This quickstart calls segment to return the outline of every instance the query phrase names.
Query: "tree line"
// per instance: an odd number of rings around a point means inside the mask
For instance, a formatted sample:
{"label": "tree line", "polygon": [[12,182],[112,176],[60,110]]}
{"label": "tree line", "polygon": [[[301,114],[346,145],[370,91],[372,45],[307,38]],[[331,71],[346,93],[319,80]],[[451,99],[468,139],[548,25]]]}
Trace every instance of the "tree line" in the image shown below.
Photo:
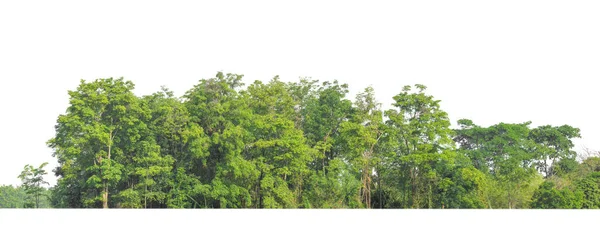
{"label": "tree line", "polygon": [[304,78],[294,82],[282,82],[277,76],[267,82],[256,81],[246,87],[242,82],[243,75],[218,73],[215,77],[201,80],[179,99],[167,87],[151,95],[135,96],[132,81],[109,78],[87,82],[82,80],[76,90],[69,91],[69,107],[57,120],[55,137],[47,141],[59,163],[53,172],[58,178],[56,186],[49,189],[49,203],[55,208],[495,208],[596,208],[600,206],[600,158],[592,155],[578,159],[572,140],[580,137],[580,130],[568,125],[531,127],[531,122],[497,124],[487,127],[480,126],[468,119],[459,119],[456,130],[438,101],[427,93],[425,85],[404,86],[393,99],[392,109],[383,110],[372,87],[366,88],[353,99],[348,98],[348,85],[333,81],[321,81]]}

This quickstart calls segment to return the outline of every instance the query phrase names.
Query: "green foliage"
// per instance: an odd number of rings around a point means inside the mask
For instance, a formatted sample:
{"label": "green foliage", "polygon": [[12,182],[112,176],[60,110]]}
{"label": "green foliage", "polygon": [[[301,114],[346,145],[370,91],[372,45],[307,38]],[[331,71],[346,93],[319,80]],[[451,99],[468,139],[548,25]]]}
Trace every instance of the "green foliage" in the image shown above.
{"label": "green foliage", "polygon": [[583,207],[584,196],[583,192],[579,190],[574,192],[569,189],[565,189],[561,190],[555,188],[555,184],[549,181],[545,181],[533,195],[531,207],[539,209],[578,209]]}
{"label": "green foliage", "polygon": [[327,172],[316,172],[308,178],[306,189],[307,194],[304,197],[303,208],[357,208],[362,207],[362,203],[359,197],[360,191],[362,185],[360,181],[351,173],[349,165],[338,159],[333,159],[327,168]]}
{"label": "green foliage", "polygon": [[600,172],[593,172],[586,177],[580,180],[576,184],[576,190],[583,193],[583,199],[582,208],[591,209],[595,209],[600,208]]}
{"label": "green foliage", "polygon": [[[538,145],[534,151],[540,158],[537,164],[539,170],[548,177],[561,172],[569,172],[565,170],[560,170],[560,168],[568,168],[564,162],[562,167],[552,166],[550,165],[565,159],[575,160],[576,155],[571,149],[574,145],[571,139],[576,138],[580,138],[580,130],[567,125],[565,125],[558,127],[554,127],[546,125],[531,130],[529,137]],[[551,169],[553,168],[559,168],[559,170]],[[572,164],[570,168],[574,168]]]}
{"label": "green foliage", "polygon": [[22,208],[26,207],[27,192],[21,187],[14,187],[11,185],[2,185],[0,188],[0,208]]}
{"label": "green foliage", "polygon": [[544,183],[536,192],[532,200],[532,208],[560,209],[562,208],[573,209],[595,209],[600,208],[600,183],[599,158],[591,157],[579,163],[571,159],[564,159],[555,164],[556,168],[554,170],[559,170],[554,177],[547,179]]}
{"label": "green foliage", "polygon": [[565,159],[558,160],[556,163],[552,164],[552,168],[551,169],[555,175],[560,176],[564,176],[575,171],[579,165],[579,164],[576,159],[572,158],[563,158]]}
{"label": "green foliage", "polygon": [[418,91],[413,92],[411,86],[405,86],[400,94],[394,97],[394,109],[388,110],[384,113],[389,119],[386,124],[388,133],[387,140],[389,157],[385,161],[390,168],[383,170],[382,175],[387,184],[401,188],[393,193],[405,193],[402,199],[396,200],[397,204],[389,207],[404,208],[442,208],[442,204],[433,202],[434,198],[435,188],[439,183],[444,191],[448,185],[443,172],[446,166],[453,166],[456,153],[452,150],[454,146],[451,136],[453,132],[450,128],[450,123],[446,112],[442,111],[438,100],[434,100],[433,96],[425,94],[425,86],[418,84],[414,86]]}
{"label": "green foliage", "polygon": [[[439,100],[427,94],[425,85],[404,86],[394,98],[393,108],[383,111],[372,87],[367,87],[352,101],[346,98],[350,87],[337,81],[323,81],[302,78],[296,82],[283,82],[277,76],[269,81],[255,81],[245,88],[242,75],[218,72],[215,77],[201,80],[180,98],[165,87],[155,93],[139,97],[133,94],[134,84],[121,78],[98,79],[88,82],[82,80],[77,89],[69,92],[69,108],[57,120],[55,136],[47,142],[60,164],[53,171],[58,178],[57,185],[49,190],[35,189],[41,180],[32,181],[17,188],[1,187],[0,205],[11,207],[31,206],[25,197],[30,194],[51,193],[51,206],[61,208],[337,208],[598,208],[600,200],[599,182],[600,158],[589,158],[580,163],[575,158],[572,139],[580,136],[580,130],[567,125],[530,128],[530,122],[514,124],[500,123],[487,127],[482,127],[467,119],[458,120],[459,129],[450,129],[451,123]],[[27,167],[22,176],[32,178],[42,168]]]}
{"label": "green foliage", "polygon": [[316,158],[320,158],[310,165],[315,170],[321,170],[326,171],[326,167],[330,161],[336,158],[343,153],[343,144],[340,135],[340,127],[343,122],[348,120],[351,114],[352,106],[352,102],[344,97],[349,93],[347,84],[339,84],[337,80],[332,82],[326,81],[314,90],[315,96],[310,96],[300,108],[304,108],[300,112],[304,119],[303,124],[303,129],[304,135],[307,140],[308,145],[318,150],[322,154]]}
{"label": "green foliage", "polygon": [[48,163],[44,162],[37,168],[30,165],[25,165],[24,169],[18,177],[22,182],[22,186],[23,190],[26,194],[24,200],[24,207],[39,208],[41,207],[40,204],[43,200],[47,200],[46,188],[41,185],[47,184],[49,183],[43,180],[43,175],[47,174],[44,168]]}
{"label": "green foliage", "polygon": [[452,170],[453,173],[444,178],[437,183],[438,200],[442,208],[488,208],[490,204],[492,192],[491,188],[493,180],[487,175],[471,166],[460,168]]}
{"label": "green foliage", "polygon": [[495,182],[496,193],[493,197],[490,206],[497,208],[501,207],[514,208],[527,208],[534,191],[541,182],[540,173],[548,178],[554,175],[564,175],[574,169],[572,145],[571,138],[579,136],[579,130],[566,125],[559,127],[543,126],[533,129],[529,128],[530,122],[515,124],[500,123],[486,128],[475,125],[471,120],[459,120],[460,129],[455,130],[457,134],[454,139],[459,145],[459,152],[468,157],[473,162],[473,166],[485,173],[491,175]]}
{"label": "green foliage", "polygon": [[373,88],[367,87],[363,93],[359,93],[354,104],[355,106],[350,120],[342,123],[340,127],[341,138],[344,142],[345,155],[352,166],[352,173],[360,174],[358,178],[361,182],[360,200],[365,207],[371,208],[373,181],[376,177],[377,171],[381,163],[381,159],[380,154],[382,149],[380,141],[384,134],[385,126],[383,122],[383,114],[380,108],[381,105],[376,101]]}
{"label": "green foliage", "polygon": [[[49,208],[53,206],[51,202],[51,190],[42,187],[35,192],[31,193],[32,189],[30,188],[26,189],[24,185],[18,186],[6,185],[2,185],[0,188],[0,208],[36,208],[36,204],[38,208]],[[36,194],[38,198],[36,200]]]}

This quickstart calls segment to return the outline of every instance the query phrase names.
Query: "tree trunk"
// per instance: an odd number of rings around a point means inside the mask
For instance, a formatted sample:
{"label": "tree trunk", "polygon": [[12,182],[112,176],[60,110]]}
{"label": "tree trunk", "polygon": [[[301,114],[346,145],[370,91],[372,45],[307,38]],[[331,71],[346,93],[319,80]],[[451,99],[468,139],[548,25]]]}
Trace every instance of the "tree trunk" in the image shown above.
{"label": "tree trunk", "polygon": [[548,158],[544,157],[544,168],[545,178],[548,178],[550,176],[548,170],[547,159]]}
{"label": "tree trunk", "polygon": [[511,197],[510,186],[507,191],[508,191],[508,208],[511,209],[512,209],[512,202]]}
{"label": "tree trunk", "polygon": [[415,191],[414,186],[415,188],[414,179],[413,170],[411,166],[410,171],[410,182],[411,198],[411,202],[410,204],[411,208],[414,208],[415,198]]}
{"label": "tree trunk", "polygon": [[433,208],[432,207],[432,190],[431,181],[429,184],[429,196],[428,194],[429,198],[429,202],[428,206],[429,204],[429,209]]}
{"label": "tree trunk", "polygon": [[258,208],[264,208],[263,203],[263,196],[261,192],[261,182],[263,178],[263,174],[262,171],[259,178],[257,191],[258,197],[259,199],[257,205],[258,203]]}
{"label": "tree trunk", "polygon": [[325,175],[326,172],[325,165],[326,153],[322,160],[322,166],[323,172]]}
{"label": "tree trunk", "polygon": [[[108,207],[108,184],[106,180],[103,180],[103,184],[104,190],[102,198],[103,200],[103,208],[107,209]],[[108,150],[107,159],[110,163],[111,155],[111,149],[113,136],[112,131],[111,131],[109,135],[109,141]]]}
{"label": "tree trunk", "polygon": [[367,209],[371,209],[371,188],[370,190],[371,185],[370,168],[368,164],[367,163],[364,167],[362,181],[363,181],[362,198],[365,204]]}
{"label": "tree trunk", "polygon": [[418,171],[417,168],[411,168],[411,172],[412,192],[412,207],[417,209],[420,208],[421,198],[419,191]]}
{"label": "tree trunk", "polygon": [[104,187],[104,189],[102,195],[103,204],[103,208],[106,209],[108,208],[108,186],[105,180],[103,185]]}
{"label": "tree trunk", "polygon": [[144,202],[144,207],[146,210],[147,206],[147,184],[145,187]]}
{"label": "tree trunk", "polygon": [[377,185],[379,198],[379,208],[382,209],[383,209],[384,202],[383,201],[382,186],[382,182],[381,177],[379,172],[378,175]]}

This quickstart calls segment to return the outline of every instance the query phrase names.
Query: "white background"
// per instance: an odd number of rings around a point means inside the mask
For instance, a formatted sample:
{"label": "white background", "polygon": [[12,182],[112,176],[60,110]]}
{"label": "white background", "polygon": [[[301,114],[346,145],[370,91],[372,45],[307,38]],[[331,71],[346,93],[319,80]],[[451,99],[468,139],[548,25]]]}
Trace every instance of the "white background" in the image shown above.
{"label": "white background", "polygon": [[202,78],[212,77],[219,71],[244,74],[247,85],[256,80],[268,80],[277,75],[287,82],[306,76],[321,80],[338,80],[350,85],[352,96],[370,84],[375,88],[378,99],[388,108],[393,96],[401,91],[402,86],[418,83],[428,86],[428,93],[441,101],[442,108],[448,112],[454,125],[459,118],[468,118],[483,126],[504,122],[533,122],[533,126],[569,124],[582,130],[583,139],[577,141],[577,150],[585,146],[595,150],[600,150],[600,128],[597,124],[597,99],[595,81],[600,77],[600,9],[597,1],[530,1],[524,0],[478,1],[220,1],[213,3],[194,1],[52,1],[20,1],[0,1],[0,184],[19,184],[17,177],[24,165],[50,162],[47,180],[56,183],[51,171],[57,164],[45,142],[53,136],[56,119],[68,106],[67,91],[76,89],[80,79],[90,80],[109,77],[122,77],[135,83],[137,95],[151,94],[165,85],[181,96]]}
{"label": "white background", "polygon": [[[594,236],[597,232],[597,221],[600,216],[599,211],[539,210],[474,210],[470,211],[458,210],[320,210],[254,210],[208,209],[200,210],[150,209],[142,210],[108,209],[65,210],[57,209],[0,209],[0,228],[11,236],[84,236],[88,237],[125,236],[158,236],[162,237],[181,236],[219,236],[302,237],[323,236],[327,237],[370,236],[380,237],[387,236],[432,236],[436,237],[457,236],[463,237],[550,236]],[[15,223],[21,225],[9,225]]]}

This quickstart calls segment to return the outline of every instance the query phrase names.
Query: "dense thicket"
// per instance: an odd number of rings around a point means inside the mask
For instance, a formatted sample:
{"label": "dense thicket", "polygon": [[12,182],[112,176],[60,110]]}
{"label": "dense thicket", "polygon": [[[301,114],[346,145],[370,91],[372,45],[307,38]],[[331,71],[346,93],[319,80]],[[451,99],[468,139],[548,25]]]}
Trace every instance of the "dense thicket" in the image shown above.
{"label": "dense thicket", "polygon": [[335,81],[322,82],[306,79],[285,84],[276,77],[268,82],[256,81],[246,87],[242,84],[242,75],[218,73],[214,78],[201,80],[180,99],[166,88],[153,94],[140,97],[133,94],[133,82],[110,78],[81,83],[77,89],[69,92],[70,104],[65,114],[59,116],[56,127],[56,136],[48,142],[60,164],[53,170],[59,181],[52,191],[52,202],[55,207],[154,208],[595,208],[600,206],[600,158],[591,158],[578,162],[571,139],[579,137],[579,129],[567,125],[530,128],[530,122],[515,124],[502,123],[484,128],[467,119],[458,120],[459,129],[452,129],[448,115],[433,96],[427,94],[425,85],[405,86],[399,90],[390,109],[383,111],[372,88],[367,88],[352,99],[347,98],[348,86]]}

